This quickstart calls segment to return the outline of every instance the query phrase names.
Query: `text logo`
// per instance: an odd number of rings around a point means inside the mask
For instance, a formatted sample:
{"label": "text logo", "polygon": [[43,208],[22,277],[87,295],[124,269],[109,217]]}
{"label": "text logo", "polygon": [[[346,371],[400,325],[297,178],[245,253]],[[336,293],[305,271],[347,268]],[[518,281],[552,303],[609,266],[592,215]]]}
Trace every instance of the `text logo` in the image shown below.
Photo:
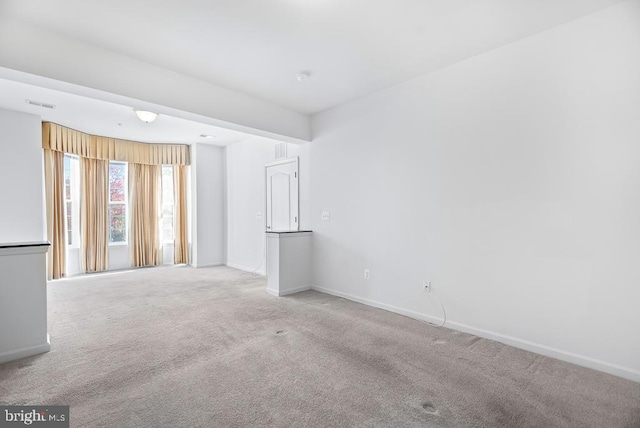
{"label": "text logo", "polygon": [[69,406],[0,406],[0,428],[33,427],[64,428],[69,428]]}

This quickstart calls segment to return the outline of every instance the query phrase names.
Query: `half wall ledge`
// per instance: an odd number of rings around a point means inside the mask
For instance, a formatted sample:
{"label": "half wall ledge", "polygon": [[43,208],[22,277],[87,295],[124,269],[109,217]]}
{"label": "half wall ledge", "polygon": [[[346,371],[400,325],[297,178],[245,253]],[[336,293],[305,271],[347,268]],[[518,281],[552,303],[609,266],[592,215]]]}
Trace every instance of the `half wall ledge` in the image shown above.
{"label": "half wall ledge", "polygon": [[50,245],[47,241],[37,241],[35,242],[22,242],[0,243],[0,363],[6,362],[50,351],[50,344],[47,332],[47,307],[46,254]]}

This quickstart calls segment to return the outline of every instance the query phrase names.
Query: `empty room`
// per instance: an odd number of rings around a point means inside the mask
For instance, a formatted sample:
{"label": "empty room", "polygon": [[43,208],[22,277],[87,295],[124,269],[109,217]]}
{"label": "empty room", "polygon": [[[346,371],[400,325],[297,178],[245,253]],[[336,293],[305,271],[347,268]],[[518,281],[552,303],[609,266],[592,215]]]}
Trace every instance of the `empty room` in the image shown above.
{"label": "empty room", "polygon": [[326,0],[153,1],[1,0],[0,9],[0,427],[640,427],[640,0],[452,0],[348,1]]}

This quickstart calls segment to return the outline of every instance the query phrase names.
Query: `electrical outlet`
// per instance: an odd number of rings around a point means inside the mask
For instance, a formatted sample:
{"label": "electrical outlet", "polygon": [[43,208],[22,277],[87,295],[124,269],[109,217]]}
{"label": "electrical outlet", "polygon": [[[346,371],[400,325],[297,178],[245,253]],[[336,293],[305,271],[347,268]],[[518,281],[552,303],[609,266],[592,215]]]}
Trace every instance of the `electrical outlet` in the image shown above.
{"label": "electrical outlet", "polygon": [[257,212],[256,213],[256,218],[258,219],[262,219],[262,213],[263,212],[259,211]]}
{"label": "electrical outlet", "polygon": [[364,269],[364,279],[369,280],[370,278],[370,270],[368,269]]}
{"label": "electrical outlet", "polygon": [[423,280],[422,285],[425,292],[430,292],[431,290],[431,281],[425,280]]}

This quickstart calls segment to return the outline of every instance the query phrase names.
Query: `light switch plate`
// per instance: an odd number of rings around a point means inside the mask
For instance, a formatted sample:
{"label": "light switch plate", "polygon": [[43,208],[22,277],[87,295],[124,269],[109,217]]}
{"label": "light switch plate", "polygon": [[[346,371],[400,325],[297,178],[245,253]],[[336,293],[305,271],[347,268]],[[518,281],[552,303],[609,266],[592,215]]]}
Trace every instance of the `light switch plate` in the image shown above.
{"label": "light switch plate", "polygon": [[256,218],[258,219],[262,219],[262,212],[258,211],[257,213],[256,211]]}
{"label": "light switch plate", "polygon": [[330,221],[330,212],[328,211],[323,211],[321,215],[322,222],[323,221]]}

